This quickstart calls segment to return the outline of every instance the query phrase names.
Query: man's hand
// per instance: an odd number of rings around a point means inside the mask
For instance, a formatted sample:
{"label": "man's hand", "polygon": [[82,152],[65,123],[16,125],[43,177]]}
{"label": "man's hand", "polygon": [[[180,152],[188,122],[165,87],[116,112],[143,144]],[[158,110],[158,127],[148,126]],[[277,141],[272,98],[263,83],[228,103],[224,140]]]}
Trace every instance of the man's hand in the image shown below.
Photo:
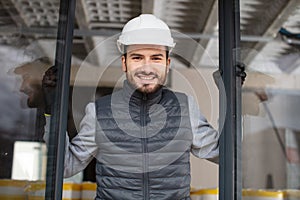
{"label": "man's hand", "polygon": [[46,71],[43,77],[42,83],[42,87],[44,96],[45,104],[45,114],[49,114],[50,116],[52,107],[54,101],[55,93],[57,78],[57,68],[54,66],[52,66]]}
{"label": "man's hand", "polygon": [[[241,78],[241,84],[243,85],[245,81],[247,75],[245,71],[245,66],[243,63],[239,63],[235,66],[241,70],[237,72],[237,76]],[[213,72],[213,78],[215,83],[218,88],[219,90],[220,88],[219,89],[220,84],[220,81],[222,81],[222,76],[221,78],[222,72],[223,71],[217,70]]]}
{"label": "man's hand", "polygon": [[222,78],[221,77],[221,72],[218,70],[217,70],[213,72],[213,78],[216,85],[219,90],[219,80],[220,82]]}

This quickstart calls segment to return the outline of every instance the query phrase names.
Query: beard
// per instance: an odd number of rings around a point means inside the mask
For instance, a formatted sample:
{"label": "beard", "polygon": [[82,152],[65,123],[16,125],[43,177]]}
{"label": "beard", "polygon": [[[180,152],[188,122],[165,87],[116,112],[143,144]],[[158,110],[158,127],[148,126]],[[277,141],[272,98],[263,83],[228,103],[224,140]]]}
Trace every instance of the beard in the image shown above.
{"label": "beard", "polygon": [[[167,69],[164,73],[163,73],[160,75],[154,72],[147,72],[140,70],[136,70],[138,71],[131,72],[127,72],[126,75],[128,82],[137,90],[143,93],[152,93],[160,89],[164,84],[166,80]],[[142,77],[150,77],[150,79],[145,79]]]}
{"label": "beard", "polygon": [[164,85],[160,84],[156,84],[152,86],[153,85],[148,84],[145,84],[141,87],[137,88],[137,90],[143,93],[149,94],[147,93],[153,93],[158,90]]}
{"label": "beard", "polygon": [[44,107],[44,97],[41,86],[39,85],[30,85],[32,86],[25,91],[24,90],[26,97],[27,95],[27,104],[28,108],[40,108]]}

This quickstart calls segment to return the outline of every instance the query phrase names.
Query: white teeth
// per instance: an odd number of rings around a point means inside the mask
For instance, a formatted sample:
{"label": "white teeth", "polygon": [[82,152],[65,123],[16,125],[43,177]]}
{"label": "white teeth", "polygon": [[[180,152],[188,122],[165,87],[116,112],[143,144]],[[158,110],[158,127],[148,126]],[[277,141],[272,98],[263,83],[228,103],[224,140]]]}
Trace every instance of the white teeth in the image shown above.
{"label": "white teeth", "polygon": [[152,77],[140,77],[143,79],[147,80],[154,79]]}
{"label": "white teeth", "polygon": [[140,79],[147,80],[151,80],[155,78],[153,77],[149,77],[143,76],[139,76]]}

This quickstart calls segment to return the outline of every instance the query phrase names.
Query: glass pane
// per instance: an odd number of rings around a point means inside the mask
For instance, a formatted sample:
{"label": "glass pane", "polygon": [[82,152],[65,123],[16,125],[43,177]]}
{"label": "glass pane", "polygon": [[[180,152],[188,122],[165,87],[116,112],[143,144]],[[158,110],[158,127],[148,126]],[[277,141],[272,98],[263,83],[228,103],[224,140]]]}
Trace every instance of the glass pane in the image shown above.
{"label": "glass pane", "polygon": [[[167,78],[166,86],[174,90],[183,92],[193,96],[202,113],[214,127],[218,128],[218,91],[212,78],[212,73],[217,69],[218,57],[218,47],[217,2],[212,0],[206,1],[191,1],[186,4],[179,1],[145,1],[134,0],[122,1],[109,1],[91,0],[89,1],[76,1],[76,19],[74,23],[75,30],[72,51],[71,81],[70,85],[67,134],[71,142],[81,129],[80,124],[85,114],[85,108],[88,103],[93,101],[120,88],[126,76],[122,70],[121,55],[117,48],[116,42],[123,26],[127,21],[143,12],[150,11],[163,20],[170,26],[177,45],[171,55],[171,69]],[[0,174],[1,182],[0,198],[4,195],[16,195],[4,191],[8,187],[12,187],[18,191],[22,197],[31,198],[43,198],[45,187],[45,174],[52,169],[47,169],[46,161],[47,149],[44,139],[44,127],[49,117],[44,116],[45,110],[43,89],[41,83],[45,72],[54,62],[59,4],[59,0],[12,0],[0,2],[1,49],[0,54],[2,63],[1,72],[1,96],[0,141],[1,159]],[[63,198],[69,198],[68,194],[75,198],[79,198],[80,192],[88,198],[93,198],[96,192],[95,183],[96,179],[94,158],[86,168],[85,166],[72,176],[64,179],[64,190],[72,191],[63,193]],[[210,162],[191,156],[191,186],[195,189],[214,188],[212,193],[215,197],[218,184],[218,166]],[[182,15],[183,11],[188,16]]]}
{"label": "glass pane", "polygon": [[57,0],[42,1],[32,0],[27,1],[22,0],[18,1],[0,1],[0,57],[1,63],[0,72],[1,80],[0,111],[1,112],[0,121],[0,199],[26,199],[36,195],[38,191],[31,186],[38,185],[41,199],[44,195],[46,174],[47,168],[47,148],[43,139],[45,122],[44,111],[44,97],[42,89],[42,81],[45,71],[54,64],[54,59],[56,43],[56,31],[58,19],[59,1]]}
{"label": "glass pane", "polygon": [[[243,62],[247,65],[247,77],[243,89],[242,99],[243,119],[243,189],[254,189],[256,195],[260,196],[265,194],[256,192],[259,189],[278,192],[277,195],[281,195],[286,190],[289,196],[300,194],[300,171],[299,156],[300,150],[299,141],[299,121],[300,117],[299,102],[300,92],[299,78],[300,48],[299,44],[300,22],[299,17],[300,1],[279,1],[275,4],[264,1],[251,1],[241,0],[241,7],[242,51]],[[294,194],[287,190],[295,189]]]}
{"label": "glass pane", "polygon": [[[77,133],[84,127],[80,127],[80,123],[85,114],[85,108],[88,103],[94,101],[104,95],[117,91],[123,87],[123,82],[127,77],[122,69],[121,54],[118,50],[116,44],[125,23],[130,19],[137,16],[141,13],[142,1],[136,1],[122,1],[117,4],[98,3],[100,1],[77,1],[77,8],[82,12],[76,12],[76,17],[78,25],[77,29],[83,29],[82,35],[77,35],[72,48],[76,49],[73,53],[71,82],[73,91],[71,95],[73,116],[76,128],[75,133],[72,137],[76,139]],[[166,86],[174,90],[186,93],[194,97],[202,113],[215,128],[218,128],[218,90],[212,78],[212,73],[217,69],[218,57],[217,17],[218,15],[215,1],[202,1],[201,3],[194,1],[184,6],[180,2],[164,1],[156,1],[153,8],[154,14],[167,23],[170,27],[175,38],[176,46],[170,55],[171,61],[171,68],[168,78],[166,82]],[[196,158],[191,155],[191,171],[192,175],[191,184],[193,189],[205,189],[218,187],[218,165],[205,160]],[[95,158],[85,169],[81,170],[83,185],[88,181],[96,182],[95,163]],[[211,19],[210,24],[205,24],[205,20],[200,21],[191,17],[184,17],[175,11],[179,8],[185,12],[194,15],[202,14],[201,19]],[[217,195],[216,190],[212,190],[215,197]],[[160,12],[160,10],[168,10],[168,12]],[[175,21],[171,21],[177,18],[181,20]],[[89,151],[86,156],[91,156]],[[86,19],[81,21],[78,19]],[[88,30],[84,29],[88,26]],[[130,114],[128,117],[130,122]]]}

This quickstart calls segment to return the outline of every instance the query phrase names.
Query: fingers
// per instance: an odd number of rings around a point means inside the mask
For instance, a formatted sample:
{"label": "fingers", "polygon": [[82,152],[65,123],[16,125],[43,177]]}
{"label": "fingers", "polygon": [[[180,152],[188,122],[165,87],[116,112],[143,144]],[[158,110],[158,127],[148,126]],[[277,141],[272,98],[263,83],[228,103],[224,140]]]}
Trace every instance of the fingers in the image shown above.
{"label": "fingers", "polygon": [[213,78],[215,83],[218,88],[219,88],[219,82],[221,78],[221,72],[218,70],[217,70],[213,72]]}
{"label": "fingers", "polygon": [[57,68],[54,66],[53,66],[49,68],[45,73],[43,77],[42,83],[43,87],[54,87],[56,86],[57,78]]}
{"label": "fingers", "polygon": [[56,85],[56,80],[57,82],[56,76],[44,76],[42,82],[43,82],[43,86],[48,87],[55,87]]}
{"label": "fingers", "polygon": [[268,98],[267,94],[263,91],[257,91],[255,92],[256,96],[261,100],[259,101],[263,101],[261,102],[268,100]]}
{"label": "fingers", "polygon": [[49,68],[45,73],[45,75],[56,75],[57,74],[57,70],[56,66],[53,66]]}

